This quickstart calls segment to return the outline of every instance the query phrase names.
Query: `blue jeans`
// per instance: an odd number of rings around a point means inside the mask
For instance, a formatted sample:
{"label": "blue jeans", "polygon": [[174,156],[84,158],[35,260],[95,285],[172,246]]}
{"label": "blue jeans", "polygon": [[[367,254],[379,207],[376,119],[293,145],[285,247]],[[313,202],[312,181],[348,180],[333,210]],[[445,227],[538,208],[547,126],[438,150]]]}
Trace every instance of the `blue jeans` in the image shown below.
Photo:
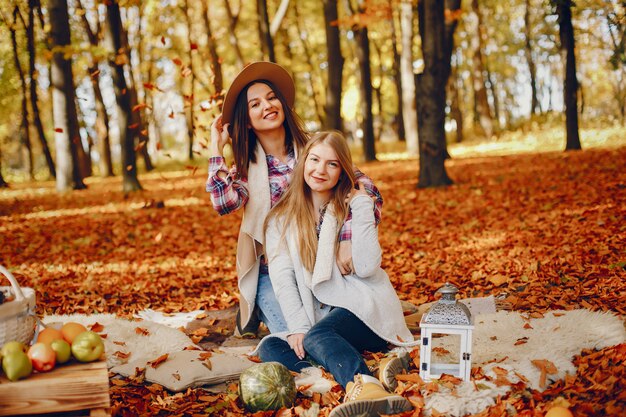
{"label": "blue jeans", "polygon": [[307,367],[311,367],[313,365],[308,361],[299,359],[296,355],[294,351],[286,341],[277,337],[269,337],[262,342],[259,348],[258,355],[264,363],[273,361],[278,362],[284,365],[291,371],[298,372]]}
{"label": "blue jeans", "polygon": [[258,279],[256,301],[256,303],[259,308],[259,317],[261,321],[263,321],[271,333],[283,332],[288,330],[288,328],[281,309],[273,289],[271,281],[268,274],[260,273]]}
{"label": "blue jeans", "polygon": [[357,374],[372,375],[361,354],[365,350],[374,352],[385,350],[387,346],[387,342],[378,336],[358,318],[348,310],[341,308],[334,308],[321,320],[311,328],[304,338],[304,347],[306,352],[315,361],[321,365],[334,376],[335,380],[345,388],[348,382],[352,381]]}

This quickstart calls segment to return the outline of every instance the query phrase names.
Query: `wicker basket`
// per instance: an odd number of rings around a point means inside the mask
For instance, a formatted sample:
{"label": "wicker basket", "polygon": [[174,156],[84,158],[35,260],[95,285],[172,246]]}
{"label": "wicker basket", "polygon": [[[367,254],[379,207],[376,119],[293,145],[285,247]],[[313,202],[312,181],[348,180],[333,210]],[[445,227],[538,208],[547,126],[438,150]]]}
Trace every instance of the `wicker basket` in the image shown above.
{"label": "wicker basket", "polygon": [[11,287],[4,287],[0,286],[0,290],[11,293],[15,296],[14,300],[0,304],[0,347],[9,341],[18,341],[27,344],[29,344],[33,338],[36,326],[36,317],[34,312],[36,304],[35,299],[35,291],[31,288],[21,288],[12,274],[4,267],[0,265],[0,271],[11,283]]}

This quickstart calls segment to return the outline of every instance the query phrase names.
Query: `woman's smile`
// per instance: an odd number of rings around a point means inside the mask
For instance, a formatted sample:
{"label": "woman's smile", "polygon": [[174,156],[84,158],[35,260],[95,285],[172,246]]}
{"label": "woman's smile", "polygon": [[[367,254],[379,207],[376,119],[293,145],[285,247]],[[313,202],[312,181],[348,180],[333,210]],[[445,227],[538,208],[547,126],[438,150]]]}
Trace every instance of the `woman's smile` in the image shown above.
{"label": "woman's smile", "polygon": [[264,117],[264,119],[271,120],[275,120],[279,115],[277,111],[270,111],[272,112],[268,112]]}
{"label": "woman's smile", "polygon": [[332,147],[326,144],[322,143],[312,147],[309,153],[306,157],[304,173],[305,181],[312,191],[318,193],[329,193],[338,183],[342,170],[336,153]]}
{"label": "woman's smile", "polygon": [[248,105],[248,110],[250,127],[258,132],[264,132],[276,129],[282,127],[285,117],[282,105],[275,92],[266,84],[260,82],[250,86],[247,93]]}

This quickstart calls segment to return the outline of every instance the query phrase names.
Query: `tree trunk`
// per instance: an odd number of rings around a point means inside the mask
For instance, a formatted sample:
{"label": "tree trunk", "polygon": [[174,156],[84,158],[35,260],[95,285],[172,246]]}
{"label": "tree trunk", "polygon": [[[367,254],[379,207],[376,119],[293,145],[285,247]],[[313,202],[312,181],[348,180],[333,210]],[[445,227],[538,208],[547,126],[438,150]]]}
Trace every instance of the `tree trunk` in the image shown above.
{"label": "tree trunk", "polygon": [[270,25],[270,34],[273,38],[278,31],[285,16],[287,12],[290,0],[281,0],[281,2]]}
{"label": "tree trunk", "polygon": [[101,177],[109,177],[114,175],[113,171],[109,131],[109,119],[103,99],[102,92],[99,85],[99,72],[98,65],[94,63],[95,65],[90,67],[88,71],[91,75],[91,81],[94,94],[95,102],[96,118],[94,127],[96,132],[97,147],[99,156],[99,167]]}
{"label": "tree trunk", "polygon": [[[137,86],[139,78],[136,75],[135,68],[131,59],[131,48],[126,28],[121,25],[121,40],[123,49],[127,51],[126,60],[129,76],[127,82],[127,88],[130,94],[131,118],[131,127],[133,131],[133,135],[136,139],[135,144],[135,152],[138,152],[144,162],[145,170],[149,172],[154,169],[148,150],[148,145],[149,137],[146,127],[146,121],[145,106],[139,102],[139,92]],[[141,67],[141,39],[137,48],[138,66]],[[139,23],[138,33],[141,33],[141,15],[137,19]],[[141,13],[141,8],[138,12]]]}
{"label": "tree trunk", "polygon": [[2,174],[2,151],[0,147],[0,188],[9,188],[9,185],[4,178]]}
{"label": "tree trunk", "polygon": [[342,77],[344,58],[341,53],[339,29],[336,23],[338,18],[337,0],[324,0],[324,11],[326,42],[328,68],[327,72],[325,112],[324,125],[324,129],[334,129],[342,132],[343,128],[341,115]]}
{"label": "tree trunk", "polygon": [[9,188],[9,185],[5,180],[2,174],[2,170],[1,168],[2,164],[1,151],[0,153],[0,188]]}
{"label": "tree trunk", "polygon": [[108,60],[112,70],[112,77],[116,100],[116,108],[118,117],[120,142],[122,153],[123,192],[126,193],[142,189],[137,176],[136,154],[134,145],[135,141],[135,131],[128,125],[132,120],[131,100],[124,72],[124,63],[128,61],[127,50],[122,43],[122,33],[123,29],[121,19],[119,6],[116,0],[111,0],[107,5],[105,38],[108,48],[116,54]]}
{"label": "tree trunk", "polygon": [[51,177],[55,179],[56,175],[54,162],[45,134],[39,110],[38,102],[37,83],[38,73],[36,69],[35,44],[34,39],[34,27],[35,29],[34,13],[36,8],[40,7],[39,2],[35,0],[29,0],[28,11],[27,42],[29,57],[30,98],[32,114],[32,121],[35,127],[39,139],[49,172]]}
{"label": "tree trunk", "polygon": [[371,78],[370,55],[370,51],[368,33],[367,27],[354,27],[353,30],[355,34],[356,46],[356,54],[359,65],[361,78],[360,83],[360,111],[362,118],[362,122],[361,126],[363,133],[362,141],[363,145],[363,153],[365,161],[376,161],[375,141],[372,110],[373,100]]}
{"label": "tree trunk", "polygon": [[[109,131],[109,117],[104,103],[101,89],[99,83],[99,60],[92,55],[92,60],[88,70],[94,95],[96,118],[94,125],[96,133],[96,143],[99,156],[99,166],[100,176],[105,177],[113,176],[113,171]],[[77,0],[77,8],[82,11],[80,14],[83,27],[88,37],[91,46],[97,47],[101,36],[101,27],[98,18],[95,32],[91,27],[87,18],[85,10],[80,0]]]}
{"label": "tree trunk", "polygon": [[150,112],[147,122],[148,126],[147,126],[149,137],[151,138],[154,145],[153,149],[158,151],[158,150],[162,149],[161,134],[161,117],[159,117],[155,106],[154,90],[159,88],[154,86],[154,77],[155,60],[153,57],[153,46],[149,44],[146,53],[146,58],[145,62],[147,62],[146,77],[146,81],[144,85],[144,99]]}
{"label": "tree trunk", "polygon": [[[224,0],[224,6],[227,13],[229,29],[228,32],[229,41],[235,52],[237,60],[237,64],[240,69],[245,65],[243,55],[239,46],[235,31],[238,20],[238,14],[236,15],[233,14],[230,4],[230,0]],[[241,0],[239,3],[239,10],[241,10]]]}
{"label": "tree trunk", "polygon": [[267,0],[257,0],[257,11],[258,21],[259,35],[264,56],[268,58],[270,62],[276,62],[273,40],[270,31],[270,26],[267,5]]}
{"label": "tree trunk", "polygon": [[418,130],[416,100],[421,100],[416,95],[416,91],[415,78],[413,70],[413,56],[412,52],[413,38],[413,7],[411,1],[402,1],[400,6],[401,36],[401,42],[402,46],[400,68],[402,84],[402,107],[406,138],[406,145],[408,154],[414,156],[418,156]]}
{"label": "tree trunk", "polygon": [[[86,139],[86,149],[82,145],[78,147],[79,161],[82,178],[87,178],[93,175],[93,168],[92,164],[91,151],[93,147],[93,141],[87,132]],[[77,106],[77,115],[79,128],[81,126],[85,126],[84,116],[80,107],[81,106]]]}
{"label": "tree trunk", "polygon": [[[293,8],[295,16],[296,24],[299,34],[298,39],[302,42],[308,68],[308,77],[310,92],[317,119],[322,125],[323,121],[323,109],[320,108],[320,99],[318,98],[319,94],[315,85],[315,80],[316,76],[315,65],[312,58],[313,54],[311,47],[307,39],[308,37],[308,32],[306,28],[302,28],[301,25],[297,2]],[[289,42],[288,35],[287,33],[287,42]],[[287,50],[291,49],[287,46]]]}
{"label": "tree trunk", "polygon": [[581,149],[578,126],[578,115],[577,100],[578,84],[576,72],[575,43],[571,9],[573,5],[572,0],[555,0],[557,5],[557,12],[558,16],[562,58],[565,62],[564,98],[566,118],[566,132],[567,136],[566,145],[566,150],[577,150]]}
{"label": "tree trunk", "polygon": [[533,57],[531,41],[532,36],[531,17],[531,0],[525,0],[525,5],[526,7],[524,17],[525,45],[524,44],[525,55],[529,70],[531,90],[531,115],[540,113],[538,98],[536,80],[536,65]]}
{"label": "tree trunk", "polygon": [[615,14],[607,13],[606,18],[607,28],[612,42],[613,50],[613,54],[609,61],[614,72],[616,78],[611,84],[613,88],[613,97],[615,98],[620,117],[621,126],[626,126],[626,56],[624,53],[626,50],[626,21]]}
{"label": "tree trunk", "polygon": [[499,88],[497,83],[494,79],[493,71],[492,73],[487,63],[485,66],[486,80],[488,84],[488,89],[491,94],[493,102],[493,109],[494,121],[498,129],[500,129],[500,109]]}
{"label": "tree trunk", "polygon": [[195,99],[195,81],[193,57],[192,38],[192,18],[189,14],[194,12],[189,6],[188,0],[185,0],[185,12],[187,27],[187,34],[188,54],[190,74],[189,75],[189,94],[184,96],[184,106],[187,124],[188,146],[188,159],[193,161],[194,157],[193,147],[194,143],[195,119],[194,111]]}
{"label": "tree trunk", "polygon": [[16,34],[17,20],[19,13],[19,9],[16,5],[13,12],[13,25],[11,25],[6,22],[8,27],[9,27],[14,60],[14,64],[20,80],[20,86],[22,94],[22,101],[21,106],[22,108],[20,126],[20,142],[25,146],[27,153],[28,165],[27,170],[29,179],[34,180],[34,161],[30,135],[30,126],[28,118],[28,105],[26,81],[19,57],[17,38]]}
{"label": "tree trunk", "polygon": [[416,97],[420,97],[420,101],[417,105],[419,145],[419,159],[420,167],[418,187],[431,187],[448,185],[452,183],[445,169],[445,160],[448,156],[446,143],[445,128],[446,85],[451,69],[451,57],[453,46],[453,36],[457,23],[460,0],[445,0],[445,8],[449,10],[448,18],[444,20],[444,3],[437,0],[421,0],[418,4],[419,28],[422,41],[422,49],[424,61],[424,72],[416,77],[417,92]]}
{"label": "tree trunk", "polygon": [[459,77],[457,69],[458,67],[458,59],[457,61],[457,66],[452,67],[451,74],[448,84],[448,89],[450,97],[449,104],[450,102],[450,117],[455,121],[456,127],[456,143],[461,143],[463,140],[463,115],[460,104],[461,100],[459,92],[459,80],[462,87],[463,80]]}
{"label": "tree trunk", "polygon": [[223,89],[223,74],[221,64],[221,59],[218,54],[217,49],[217,45],[211,29],[208,5],[208,1],[201,1],[202,9],[202,17],[203,17],[206,29],[207,40],[207,44],[210,60],[210,66],[213,76],[212,81],[214,89],[215,97],[221,94]]}
{"label": "tree trunk", "polygon": [[[65,58],[62,50],[52,53],[51,72],[51,79],[53,114],[55,137],[57,168],[56,187],[59,192],[64,192],[73,189],[86,189],[80,170],[80,161],[77,149],[82,148],[76,106],[75,91],[71,61]],[[70,31],[68,10],[66,0],[50,0],[48,4],[48,10],[50,18],[50,35],[52,48],[62,49],[70,44]]]}
{"label": "tree trunk", "polygon": [[476,102],[475,106],[479,122],[484,134],[487,138],[491,138],[493,134],[493,119],[489,105],[484,74],[485,72],[484,65],[484,61],[482,53],[483,47],[483,30],[481,13],[479,7],[478,0],[472,0],[472,9],[476,17],[477,30],[474,39],[474,43],[472,62],[472,74],[474,97]]}
{"label": "tree trunk", "polygon": [[377,57],[379,78],[381,80],[376,88],[372,83],[373,92],[376,98],[376,112],[378,116],[376,122],[374,126],[374,135],[375,141],[380,141],[384,126],[383,104],[382,101],[382,87],[384,76],[383,62],[382,55],[380,48],[375,41],[372,41],[371,44]]}
{"label": "tree trunk", "polygon": [[395,116],[394,123],[396,127],[399,140],[401,141],[405,141],[405,130],[403,114],[402,85],[402,79],[400,70],[401,66],[401,60],[397,44],[397,37],[398,31],[396,27],[395,19],[392,10],[390,23],[391,27],[391,34],[393,58],[393,77],[396,88],[397,106],[397,112]]}

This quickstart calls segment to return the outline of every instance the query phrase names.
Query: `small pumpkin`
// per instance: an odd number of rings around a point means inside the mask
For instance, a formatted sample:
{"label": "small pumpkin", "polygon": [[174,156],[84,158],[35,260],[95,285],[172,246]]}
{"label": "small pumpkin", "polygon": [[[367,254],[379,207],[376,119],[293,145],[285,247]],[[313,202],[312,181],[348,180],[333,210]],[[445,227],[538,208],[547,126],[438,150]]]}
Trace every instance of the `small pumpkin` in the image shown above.
{"label": "small pumpkin", "polygon": [[277,362],[257,363],[240,374],[239,395],[243,403],[248,410],[252,412],[271,410],[277,410],[283,407],[291,407],[294,403],[297,391],[294,379],[288,368]]}

